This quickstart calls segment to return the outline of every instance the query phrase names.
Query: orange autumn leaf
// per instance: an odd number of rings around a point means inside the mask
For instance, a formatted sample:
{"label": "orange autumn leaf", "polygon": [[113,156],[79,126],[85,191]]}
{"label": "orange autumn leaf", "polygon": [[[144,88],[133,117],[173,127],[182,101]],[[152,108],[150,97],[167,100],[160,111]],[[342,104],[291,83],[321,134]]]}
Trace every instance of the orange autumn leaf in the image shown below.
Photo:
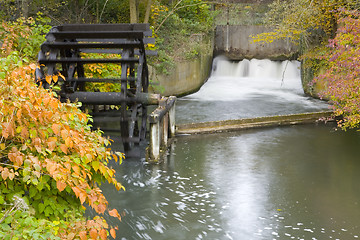
{"label": "orange autumn leaf", "polygon": [[65,140],[65,144],[68,148],[72,148],[73,146],[73,142],[71,138],[69,137],[68,136]]}
{"label": "orange autumn leaf", "polygon": [[32,63],[29,65],[30,69],[35,70],[37,68],[36,64]]}
{"label": "orange autumn leaf", "polygon": [[21,134],[20,132],[21,137],[25,139],[29,137],[29,133],[27,128],[25,127],[23,128],[22,129]]}
{"label": "orange autumn leaf", "polygon": [[91,229],[89,232],[89,236],[90,234],[91,239],[96,239],[98,237],[98,233],[96,229],[92,228],[94,229]]}
{"label": "orange autumn leaf", "polygon": [[118,213],[117,209],[114,209],[109,211],[109,215],[113,217],[120,218],[120,214]]}
{"label": "orange autumn leaf", "polygon": [[79,197],[80,193],[80,189],[77,187],[72,187],[73,192],[75,193],[76,197]]}
{"label": "orange autumn leaf", "polygon": [[58,107],[58,101],[56,99],[52,99],[49,104],[50,104],[50,105],[53,109],[57,109]]}
{"label": "orange autumn leaf", "polygon": [[105,229],[101,229],[99,233],[100,238],[103,240],[107,239],[107,231]]}
{"label": "orange autumn leaf", "polygon": [[104,213],[106,209],[106,205],[103,204],[99,204],[96,209],[98,213]]}
{"label": "orange autumn leaf", "polygon": [[61,136],[65,141],[66,139],[69,135],[69,133],[66,129],[62,129],[64,130],[61,130]]}
{"label": "orange autumn leaf", "polygon": [[80,167],[78,165],[74,165],[73,167],[72,165],[72,169],[73,169],[75,173],[80,174]]}
{"label": "orange autumn leaf", "polygon": [[68,150],[67,146],[65,144],[61,144],[60,147],[60,148],[62,151],[63,152],[66,154],[67,154]]}
{"label": "orange autumn leaf", "polygon": [[49,160],[48,159],[46,167],[47,171],[51,174],[49,175],[53,175],[54,173],[57,168],[57,167],[56,163],[52,162]]}
{"label": "orange autumn leaf", "polygon": [[85,192],[80,192],[79,197],[81,204],[83,204],[85,202],[87,195]]}
{"label": "orange autumn leaf", "polygon": [[115,240],[116,236],[116,232],[114,228],[111,228],[110,230],[110,234]]}
{"label": "orange autumn leaf", "polygon": [[48,145],[48,150],[52,151],[51,152],[55,149],[56,145],[56,142],[52,141],[47,143]]}
{"label": "orange autumn leaf", "polygon": [[79,231],[79,236],[81,240],[86,240],[87,238],[87,232],[85,231],[81,231],[80,233]]}
{"label": "orange autumn leaf", "polygon": [[60,134],[61,126],[62,125],[54,123],[51,128],[56,135],[59,135]]}
{"label": "orange autumn leaf", "polygon": [[67,186],[66,183],[65,183],[61,181],[57,181],[56,184],[57,187],[60,192],[62,192],[66,187]]}
{"label": "orange autumn leaf", "polygon": [[1,173],[1,177],[4,179],[2,180],[6,180],[8,178],[9,174],[10,173],[8,168],[5,167],[5,169],[4,167]]}

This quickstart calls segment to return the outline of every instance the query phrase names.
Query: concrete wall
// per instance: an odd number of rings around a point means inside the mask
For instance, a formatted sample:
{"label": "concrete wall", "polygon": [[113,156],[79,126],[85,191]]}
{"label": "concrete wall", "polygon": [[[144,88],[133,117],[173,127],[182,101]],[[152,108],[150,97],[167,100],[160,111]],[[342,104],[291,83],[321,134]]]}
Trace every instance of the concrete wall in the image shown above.
{"label": "concrete wall", "polygon": [[150,72],[150,79],[157,84],[159,84],[159,89],[152,89],[153,92],[158,93],[164,96],[171,96],[169,95],[180,96],[185,95],[197,91],[207,79],[210,75],[212,63],[212,51],[208,50],[210,51],[202,53],[195,59],[186,61],[176,62],[175,69],[171,73],[167,75],[163,74],[157,74],[153,68]]}
{"label": "concrete wall", "polygon": [[223,55],[233,60],[251,59],[252,58],[263,59],[265,58],[273,60],[280,60],[295,59],[298,52],[298,47],[285,40],[278,40],[271,43],[252,43],[251,35],[255,35],[260,33],[272,31],[272,29],[266,26],[256,25],[251,26],[237,25],[218,25],[216,28],[215,37],[214,56]]}

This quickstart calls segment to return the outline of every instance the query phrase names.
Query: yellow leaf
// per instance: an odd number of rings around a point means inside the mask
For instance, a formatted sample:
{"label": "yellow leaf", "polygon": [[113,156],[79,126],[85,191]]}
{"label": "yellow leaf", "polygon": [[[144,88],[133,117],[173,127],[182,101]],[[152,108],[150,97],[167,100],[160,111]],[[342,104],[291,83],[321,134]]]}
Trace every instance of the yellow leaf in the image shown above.
{"label": "yellow leaf", "polygon": [[9,179],[12,180],[13,180],[15,176],[15,172],[14,174],[13,169],[10,170],[12,170],[9,174]]}
{"label": "yellow leaf", "polygon": [[58,76],[57,75],[53,75],[52,78],[52,80],[56,83],[58,80]]}
{"label": "yellow leaf", "polygon": [[52,78],[51,76],[46,76],[45,79],[48,84],[51,84]]}
{"label": "yellow leaf", "polygon": [[65,81],[66,81],[65,77],[60,73],[59,72],[59,77],[60,77]]}
{"label": "yellow leaf", "polygon": [[49,137],[48,140],[48,142],[56,142],[57,141],[57,137]]}
{"label": "yellow leaf", "polygon": [[95,171],[98,171],[100,163],[98,162],[100,161],[93,161],[91,164]]}

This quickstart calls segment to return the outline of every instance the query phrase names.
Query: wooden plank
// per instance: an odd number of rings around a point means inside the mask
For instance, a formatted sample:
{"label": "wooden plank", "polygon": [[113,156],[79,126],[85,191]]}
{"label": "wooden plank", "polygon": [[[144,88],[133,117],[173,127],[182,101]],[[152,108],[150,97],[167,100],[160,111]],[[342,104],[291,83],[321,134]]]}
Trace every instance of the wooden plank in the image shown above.
{"label": "wooden plank", "polygon": [[114,78],[70,78],[72,79],[66,78],[66,81],[86,82],[104,82],[119,83],[124,80],[129,81],[137,81],[137,78],[131,77],[126,78],[128,79]]}
{"label": "wooden plank", "polygon": [[[80,49],[81,52],[86,53],[93,53],[110,54],[122,54],[123,50],[121,49]],[[157,56],[158,52],[157,51],[149,50],[145,50],[145,55],[148,56]],[[134,55],[140,56],[140,51],[136,49],[134,51]]]}
{"label": "wooden plank", "polygon": [[73,93],[62,93],[60,94],[63,99],[68,99],[72,102],[78,101],[86,104],[103,105],[118,105],[125,102],[136,102],[148,105],[154,105],[158,104],[160,98],[160,94],[143,93],[139,93],[133,97],[126,96],[119,92],[84,92],[78,91]]}
{"label": "wooden plank", "polygon": [[56,26],[56,28],[60,31],[124,31],[135,30],[146,31],[150,30],[150,25],[145,23],[145,24],[140,23],[136,24],[118,23],[120,24],[67,24]]}
{"label": "wooden plank", "polygon": [[43,59],[39,60],[39,63],[42,64],[61,63],[80,63],[84,64],[101,63],[136,63],[140,60],[138,58],[134,58],[114,59],[105,59],[107,58],[101,59],[94,59],[74,58],[62,58],[60,59]]}
{"label": "wooden plank", "polygon": [[41,48],[45,47],[49,48],[64,49],[71,49],[92,48],[120,48],[130,48],[128,49],[139,48],[143,46],[144,45],[140,42],[134,42],[114,43],[110,42],[98,43],[99,42],[94,43],[70,42],[46,42],[41,45]]}
{"label": "wooden plank", "polygon": [[86,38],[90,39],[103,38],[131,38],[140,39],[144,37],[144,33],[141,31],[124,31],[122,32],[110,31],[63,31],[61,32],[49,32],[49,35],[54,35],[56,39],[79,39]]}

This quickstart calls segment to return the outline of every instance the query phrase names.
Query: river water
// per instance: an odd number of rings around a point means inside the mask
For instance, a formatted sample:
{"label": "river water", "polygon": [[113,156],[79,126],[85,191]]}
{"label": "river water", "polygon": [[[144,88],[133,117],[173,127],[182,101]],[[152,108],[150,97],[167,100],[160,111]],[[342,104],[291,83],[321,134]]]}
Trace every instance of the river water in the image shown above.
{"label": "river water", "polygon": [[[253,240],[283,239],[360,239],[360,173],[360,133],[355,131],[336,131],[334,124],[321,124],[256,129],[211,135],[180,136],[176,138],[163,163],[158,165],[147,164],[143,158],[126,159],[121,166],[112,165],[117,172],[117,179],[125,186],[126,191],[117,192],[113,187],[104,184],[102,188],[112,208],[116,208],[123,215],[121,223],[109,217],[108,222],[118,226],[117,239],[154,239],[158,240],[219,239]],[[206,112],[213,99],[206,99],[206,94],[199,92],[177,102],[177,115],[186,113],[190,107],[196,105],[195,115],[177,117],[180,122],[186,122],[198,116],[198,121],[219,120],[224,117],[222,113],[233,97],[239,102],[248,100],[246,105],[249,109],[240,114],[241,108],[231,113],[237,117],[272,115],[283,113],[315,111],[326,109],[326,104],[305,97],[295,80],[291,86],[289,79],[280,77],[280,82],[286,80],[290,84],[287,89],[282,90],[272,84],[267,87],[256,77],[247,76],[248,80],[259,81],[264,88],[260,91],[255,85],[239,92],[249,96],[243,97],[223,93],[220,86],[216,87],[221,104],[215,115]],[[267,100],[258,102],[262,92]],[[243,84],[233,83],[230,90]],[[116,140],[113,149],[121,148]],[[288,95],[288,101],[280,106],[276,104],[286,100]],[[238,77],[246,86],[247,80]],[[275,114],[271,112],[274,108],[279,110]],[[210,78],[204,87],[214,79]],[[297,100],[301,100],[303,104],[298,104]],[[259,104],[262,112],[258,113]]]}

